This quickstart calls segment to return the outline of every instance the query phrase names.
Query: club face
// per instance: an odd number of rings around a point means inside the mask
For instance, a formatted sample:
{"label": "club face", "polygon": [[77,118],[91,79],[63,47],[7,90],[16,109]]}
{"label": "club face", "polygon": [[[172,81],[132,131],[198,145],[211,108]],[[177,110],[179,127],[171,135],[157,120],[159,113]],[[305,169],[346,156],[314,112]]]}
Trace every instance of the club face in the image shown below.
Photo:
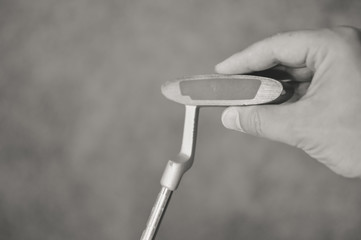
{"label": "club face", "polygon": [[168,99],[185,105],[208,106],[229,106],[252,105],[269,103],[278,99],[284,92],[283,85],[278,81],[270,78],[248,75],[225,75],[214,74],[210,75],[201,75],[179,78],[174,81],[169,81],[162,85],[162,92]]}

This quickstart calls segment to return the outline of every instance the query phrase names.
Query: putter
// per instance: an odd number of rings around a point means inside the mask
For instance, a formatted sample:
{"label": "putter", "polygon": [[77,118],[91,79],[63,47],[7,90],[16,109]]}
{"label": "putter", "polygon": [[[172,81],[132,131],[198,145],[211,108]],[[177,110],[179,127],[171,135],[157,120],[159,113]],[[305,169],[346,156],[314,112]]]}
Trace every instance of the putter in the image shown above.
{"label": "putter", "polygon": [[242,106],[266,104],[277,104],[287,101],[294,93],[292,86],[285,81],[279,81],[271,78],[251,75],[227,75],[214,74],[210,75],[199,75],[180,78],[173,81],[166,82],[161,88],[164,96],[171,100],[185,105],[185,116],[182,143],[180,152],[173,160],[169,160],[164,171],[160,182],[162,187],[160,192],[153,207],[145,229],[140,240],[154,240],[156,235],[172,194],[177,188],[184,173],[190,169],[193,164],[197,134],[197,127],[199,111],[199,107],[236,106]]}

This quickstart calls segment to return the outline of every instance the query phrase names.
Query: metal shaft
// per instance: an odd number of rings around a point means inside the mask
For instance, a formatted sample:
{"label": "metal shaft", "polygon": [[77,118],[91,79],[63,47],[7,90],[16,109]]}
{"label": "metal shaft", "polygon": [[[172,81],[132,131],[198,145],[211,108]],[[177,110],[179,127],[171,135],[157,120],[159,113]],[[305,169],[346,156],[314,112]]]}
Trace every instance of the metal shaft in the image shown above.
{"label": "metal shaft", "polygon": [[149,218],[147,224],[146,229],[144,230],[140,240],[153,240],[155,237],[166,209],[170,199],[173,192],[167,188],[166,187],[162,187],[162,188],[153,207]]}

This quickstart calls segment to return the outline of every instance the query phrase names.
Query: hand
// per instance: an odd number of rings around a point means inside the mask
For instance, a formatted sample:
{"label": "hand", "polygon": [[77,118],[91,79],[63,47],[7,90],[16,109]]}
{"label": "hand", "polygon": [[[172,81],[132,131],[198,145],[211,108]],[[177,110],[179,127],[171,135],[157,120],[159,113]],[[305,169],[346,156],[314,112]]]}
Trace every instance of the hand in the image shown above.
{"label": "hand", "polygon": [[278,105],[235,107],[226,108],[222,116],[222,121],[225,127],[285,143],[302,149],[311,156],[327,166],[335,172],[346,177],[361,177],[361,32],[357,29],[349,27],[339,27],[339,28],[310,31],[302,31],[282,33],[256,43],[244,50],[230,57],[216,66],[216,72],[223,74],[242,74],[269,69],[274,67],[290,74],[294,80],[300,83],[296,91],[300,96],[299,101]]}

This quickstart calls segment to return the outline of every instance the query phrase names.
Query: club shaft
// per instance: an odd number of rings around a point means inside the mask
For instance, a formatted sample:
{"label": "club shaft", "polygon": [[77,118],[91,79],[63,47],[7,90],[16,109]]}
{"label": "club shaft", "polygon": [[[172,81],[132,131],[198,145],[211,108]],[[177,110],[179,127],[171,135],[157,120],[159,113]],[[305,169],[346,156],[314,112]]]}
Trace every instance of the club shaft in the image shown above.
{"label": "club shaft", "polygon": [[140,240],[152,240],[154,239],[156,235],[162,219],[165,212],[173,191],[163,186],[159,194],[153,207],[149,218],[145,230],[144,230]]}

